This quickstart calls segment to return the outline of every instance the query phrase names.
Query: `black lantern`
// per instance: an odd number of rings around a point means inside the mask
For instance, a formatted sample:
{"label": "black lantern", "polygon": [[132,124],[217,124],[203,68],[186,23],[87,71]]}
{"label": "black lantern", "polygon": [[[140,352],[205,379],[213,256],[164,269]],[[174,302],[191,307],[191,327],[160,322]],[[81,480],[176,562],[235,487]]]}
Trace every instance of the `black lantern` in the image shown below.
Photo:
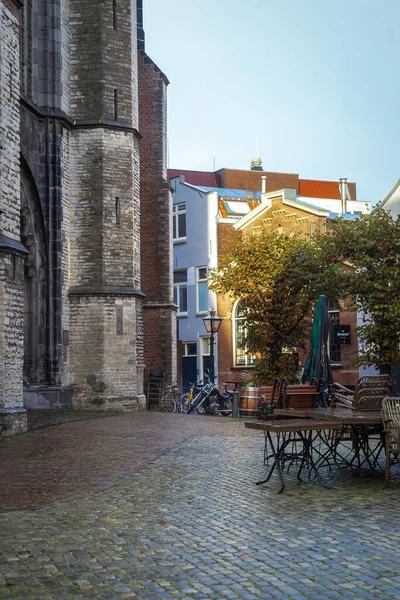
{"label": "black lantern", "polygon": [[218,331],[222,322],[222,318],[216,315],[216,311],[210,311],[208,316],[203,318],[204,325],[207,332],[211,335],[210,342],[210,379],[213,385],[215,384],[215,380],[214,357],[214,336]]}

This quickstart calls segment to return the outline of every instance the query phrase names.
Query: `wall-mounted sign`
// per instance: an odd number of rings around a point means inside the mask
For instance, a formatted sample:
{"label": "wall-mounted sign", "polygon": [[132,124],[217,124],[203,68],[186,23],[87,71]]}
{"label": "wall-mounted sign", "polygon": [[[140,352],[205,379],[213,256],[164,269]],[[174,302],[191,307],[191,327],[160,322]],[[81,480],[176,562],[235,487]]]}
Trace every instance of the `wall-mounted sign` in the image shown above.
{"label": "wall-mounted sign", "polygon": [[350,344],[351,342],[350,325],[336,325],[335,328],[335,333],[336,343],[339,344]]}

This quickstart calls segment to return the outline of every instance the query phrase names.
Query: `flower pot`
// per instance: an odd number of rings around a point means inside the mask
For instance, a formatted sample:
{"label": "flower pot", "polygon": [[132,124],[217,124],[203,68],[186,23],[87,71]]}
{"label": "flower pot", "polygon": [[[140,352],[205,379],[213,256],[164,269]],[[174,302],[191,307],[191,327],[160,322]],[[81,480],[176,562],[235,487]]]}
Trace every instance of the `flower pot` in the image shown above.
{"label": "flower pot", "polygon": [[239,416],[244,417],[259,418],[260,411],[258,407],[260,399],[260,387],[243,387],[240,389],[239,402]]}

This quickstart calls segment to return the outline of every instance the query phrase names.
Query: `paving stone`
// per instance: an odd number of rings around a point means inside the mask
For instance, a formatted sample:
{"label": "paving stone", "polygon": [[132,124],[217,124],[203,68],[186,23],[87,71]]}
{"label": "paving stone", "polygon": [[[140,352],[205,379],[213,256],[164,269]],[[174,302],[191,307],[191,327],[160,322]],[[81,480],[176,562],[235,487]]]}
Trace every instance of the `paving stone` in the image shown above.
{"label": "paving stone", "polygon": [[3,511],[0,515],[0,600],[93,598],[112,600],[117,598],[162,599],[301,599],[400,598],[400,572],[397,559],[399,542],[398,519],[399,470],[393,469],[393,480],[388,490],[383,488],[383,475],[355,477],[345,473],[345,488],[336,472],[325,474],[334,489],[323,489],[313,478],[297,483],[294,469],[285,477],[287,488],[278,496],[278,480],[274,474],[268,484],[258,487],[253,484],[264,476],[263,435],[245,428],[241,420],[156,413],[133,413],[66,423],[0,443],[0,498]]}

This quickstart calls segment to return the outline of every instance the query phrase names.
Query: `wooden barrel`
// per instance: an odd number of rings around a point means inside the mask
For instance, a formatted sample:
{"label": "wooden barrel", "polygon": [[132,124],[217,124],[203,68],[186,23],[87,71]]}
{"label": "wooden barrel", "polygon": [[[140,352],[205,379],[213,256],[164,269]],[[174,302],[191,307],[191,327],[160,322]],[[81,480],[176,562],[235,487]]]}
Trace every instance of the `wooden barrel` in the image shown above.
{"label": "wooden barrel", "polygon": [[250,417],[255,418],[259,417],[260,409],[259,411],[258,406],[260,399],[260,387],[244,387],[240,389],[239,402],[239,417]]}

